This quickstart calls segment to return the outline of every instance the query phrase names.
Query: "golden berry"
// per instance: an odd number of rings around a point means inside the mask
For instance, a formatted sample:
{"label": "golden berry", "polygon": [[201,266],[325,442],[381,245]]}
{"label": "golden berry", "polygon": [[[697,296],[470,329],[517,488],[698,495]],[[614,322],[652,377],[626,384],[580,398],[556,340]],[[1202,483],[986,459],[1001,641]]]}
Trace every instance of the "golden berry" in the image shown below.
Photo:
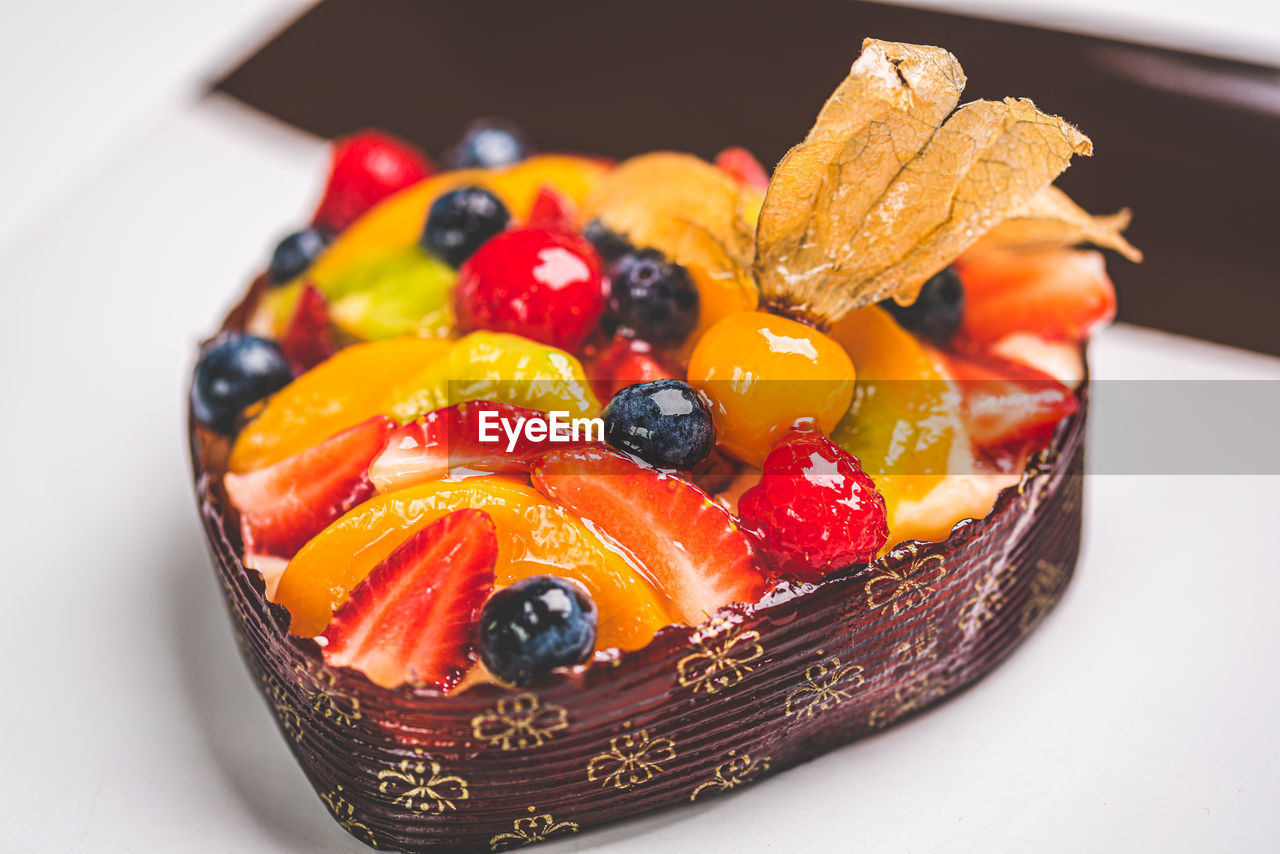
{"label": "golden berry", "polygon": [[815,422],[824,433],[831,432],[852,403],[856,369],[846,353],[835,341],[819,331],[794,320],[761,312],[740,312],[721,319],[702,336],[692,354],[688,371],[689,383],[704,394],[710,402],[720,446],[745,462],[760,466],[776,439],[799,422]]}

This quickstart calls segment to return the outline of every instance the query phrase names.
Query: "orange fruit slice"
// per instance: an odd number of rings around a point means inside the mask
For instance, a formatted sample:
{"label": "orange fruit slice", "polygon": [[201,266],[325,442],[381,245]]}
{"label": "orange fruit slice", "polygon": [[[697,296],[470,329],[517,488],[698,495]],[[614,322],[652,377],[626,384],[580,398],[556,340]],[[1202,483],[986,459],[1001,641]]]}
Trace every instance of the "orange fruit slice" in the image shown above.
{"label": "orange fruit slice", "polygon": [[338,236],[305,275],[325,293],[340,283],[349,269],[372,254],[414,245],[421,235],[429,207],[440,195],[462,186],[480,186],[489,190],[502,199],[515,221],[525,221],[541,188],[548,186],[578,205],[609,168],[597,160],[569,155],[546,154],[533,157],[507,168],[494,170],[472,169],[441,173],[402,190],[379,203]]}
{"label": "orange fruit slice", "polygon": [[447,341],[414,337],[403,337],[348,347],[302,375],[269,399],[259,413],[237,437],[229,460],[232,472],[244,472],[272,464],[316,445],[339,432],[385,411],[388,396],[397,386],[408,381],[431,365],[448,357],[451,344]]}
{"label": "orange fruit slice", "polygon": [[857,370],[857,385],[852,405],[830,437],[858,459],[886,500],[892,545],[907,536],[945,534],[959,517],[924,526],[921,516],[909,509],[944,482],[950,473],[961,474],[970,468],[973,461],[969,438],[959,417],[960,399],[937,356],[896,323],[886,310],[873,306],[853,311],[835,324],[829,334],[847,351]]}
{"label": "orange fruit slice", "polygon": [[276,590],[275,600],[292,613],[291,634],[311,637],[323,632],[335,610],[346,601],[351,591],[376,566],[415,531],[454,510],[470,508],[486,511],[495,523],[498,539],[498,556],[494,584],[499,588],[531,575],[550,574],[575,579],[588,589],[599,610],[597,648],[635,649],[647,643],[658,629],[673,622],[666,603],[645,577],[576,517],[523,483],[500,477],[479,477],[456,481],[438,481],[375,497],[351,511],[311,540],[291,561]]}

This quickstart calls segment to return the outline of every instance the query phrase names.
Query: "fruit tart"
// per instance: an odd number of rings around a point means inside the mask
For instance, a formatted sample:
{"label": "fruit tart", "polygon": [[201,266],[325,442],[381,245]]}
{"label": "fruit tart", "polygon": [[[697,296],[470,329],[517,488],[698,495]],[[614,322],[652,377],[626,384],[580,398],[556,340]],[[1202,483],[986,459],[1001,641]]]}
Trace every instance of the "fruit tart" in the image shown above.
{"label": "fruit tart", "polygon": [[477,122],[439,165],[409,144],[374,131],[338,141],[322,199],[309,225],[278,243],[267,268],[199,356],[191,387],[191,444],[201,513],[242,652],[292,750],[335,820],[376,848],[501,850],[683,801],[702,800],[899,721],[963,688],[1003,659],[1057,599],[1074,569],[1079,539],[1086,337],[1115,310],[1099,247],[1138,260],[1121,233],[1128,216],[1091,217],[1051,184],[1073,156],[1091,153],[1086,136],[1025,100],[959,102],[965,78],[955,57],[940,49],[869,40],[807,134],[770,173],[742,148],[725,149],[713,161],[662,151],[622,160],[537,152],[511,125]]}

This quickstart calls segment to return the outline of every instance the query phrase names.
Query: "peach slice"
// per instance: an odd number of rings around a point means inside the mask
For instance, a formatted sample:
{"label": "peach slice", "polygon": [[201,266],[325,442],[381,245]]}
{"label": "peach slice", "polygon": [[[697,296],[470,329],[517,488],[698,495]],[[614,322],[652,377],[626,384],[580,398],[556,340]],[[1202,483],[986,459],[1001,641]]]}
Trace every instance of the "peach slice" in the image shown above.
{"label": "peach slice", "polygon": [[472,185],[487,188],[504,201],[515,221],[526,220],[539,191],[547,185],[575,204],[580,204],[608,168],[598,160],[575,156],[547,154],[535,156],[505,169],[492,170],[472,169],[441,173],[409,187],[382,201],[344,231],[320,257],[306,275],[326,292],[340,283],[348,269],[370,255],[413,245],[421,235],[430,205],[441,195],[458,187]]}
{"label": "peach slice", "polygon": [[413,532],[452,511],[465,508],[484,510],[494,520],[498,535],[498,559],[494,575],[498,588],[534,574],[551,574],[575,579],[587,588],[599,608],[598,648],[636,649],[649,641],[658,629],[673,622],[669,605],[642,574],[579,519],[521,482],[498,476],[433,482],[376,497],[355,508],[311,540],[291,561],[276,590],[275,601],[287,608],[292,616],[291,633],[302,636],[321,635],[335,610],[344,603],[355,586]]}
{"label": "peach slice", "polygon": [[384,412],[389,393],[433,364],[446,358],[452,345],[448,341],[410,337],[403,337],[348,347],[299,377],[267,401],[263,408],[237,438],[230,459],[231,472],[244,472],[275,463],[320,443],[339,432]]}

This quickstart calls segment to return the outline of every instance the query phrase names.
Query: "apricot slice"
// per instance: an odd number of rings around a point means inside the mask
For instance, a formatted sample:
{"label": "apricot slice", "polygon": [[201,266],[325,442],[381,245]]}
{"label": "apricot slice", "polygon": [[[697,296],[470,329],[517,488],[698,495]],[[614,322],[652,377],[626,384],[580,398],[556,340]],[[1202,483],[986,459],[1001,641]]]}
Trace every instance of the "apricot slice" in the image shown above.
{"label": "apricot slice", "polygon": [[579,360],[565,351],[513,334],[480,330],[455,341],[447,358],[436,361],[390,393],[385,411],[404,422],[442,407],[472,400],[493,400],[546,412],[562,410],[574,417],[597,415],[600,407]]}
{"label": "apricot slice", "polygon": [[[851,312],[831,329],[830,336],[846,350],[857,369],[857,383],[852,405],[830,437],[858,458],[886,500],[891,527],[891,541],[899,538],[892,524],[900,502],[920,500],[942,482],[949,471],[966,471],[972,464],[972,450],[959,416],[959,394],[946,377],[941,361],[909,333],[900,327],[886,310],[873,306]],[[949,530],[955,519],[945,525]]]}
{"label": "apricot slice", "polygon": [[348,347],[300,376],[268,400],[264,407],[239,435],[232,449],[229,468],[234,472],[243,472],[272,464],[318,444],[336,433],[384,412],[385,402],[390,391],[433,364],[446,359],[451,342],[414,337],[403,337]]}
{"label": "apricot slice", "polygon": [[609,168],[600,161],[577,156],[548,154],[535,156],[505,169],[470,169],[441,173],[404,189],[384,200],[367,212],[340,235],[317,260],[305,275],[325,293],[340,286],[350,268],[371,255],[416,244],[422,232],[430,205],[441,195],[460,186],[481,186],[495,193],[504,203],[517,223],[526,219],[541,188],[548,186],[578,205]]}
{"label": "apricot slice", "polygon": [[353,587],[413,532],[452,511],[464,508],[482,509],[494,520],[498,537],[498,558],[495,570],[496,586],[505,586],[530,575],[551,574],[574,579],[585,585],[599,607],[598,648],[634,649],[644,645],[658,629],[673,622],[666,602],[643,575],[570,512],[556,505],[525,484],[501,477],[478,477],[457,481],[438,481],[375,497],[346,514],[310,541],[291,561],[276,589],[275,600],[287,608],[292,616],[291,634],[311,637],[323,632],[334,611],[346,601]]}

